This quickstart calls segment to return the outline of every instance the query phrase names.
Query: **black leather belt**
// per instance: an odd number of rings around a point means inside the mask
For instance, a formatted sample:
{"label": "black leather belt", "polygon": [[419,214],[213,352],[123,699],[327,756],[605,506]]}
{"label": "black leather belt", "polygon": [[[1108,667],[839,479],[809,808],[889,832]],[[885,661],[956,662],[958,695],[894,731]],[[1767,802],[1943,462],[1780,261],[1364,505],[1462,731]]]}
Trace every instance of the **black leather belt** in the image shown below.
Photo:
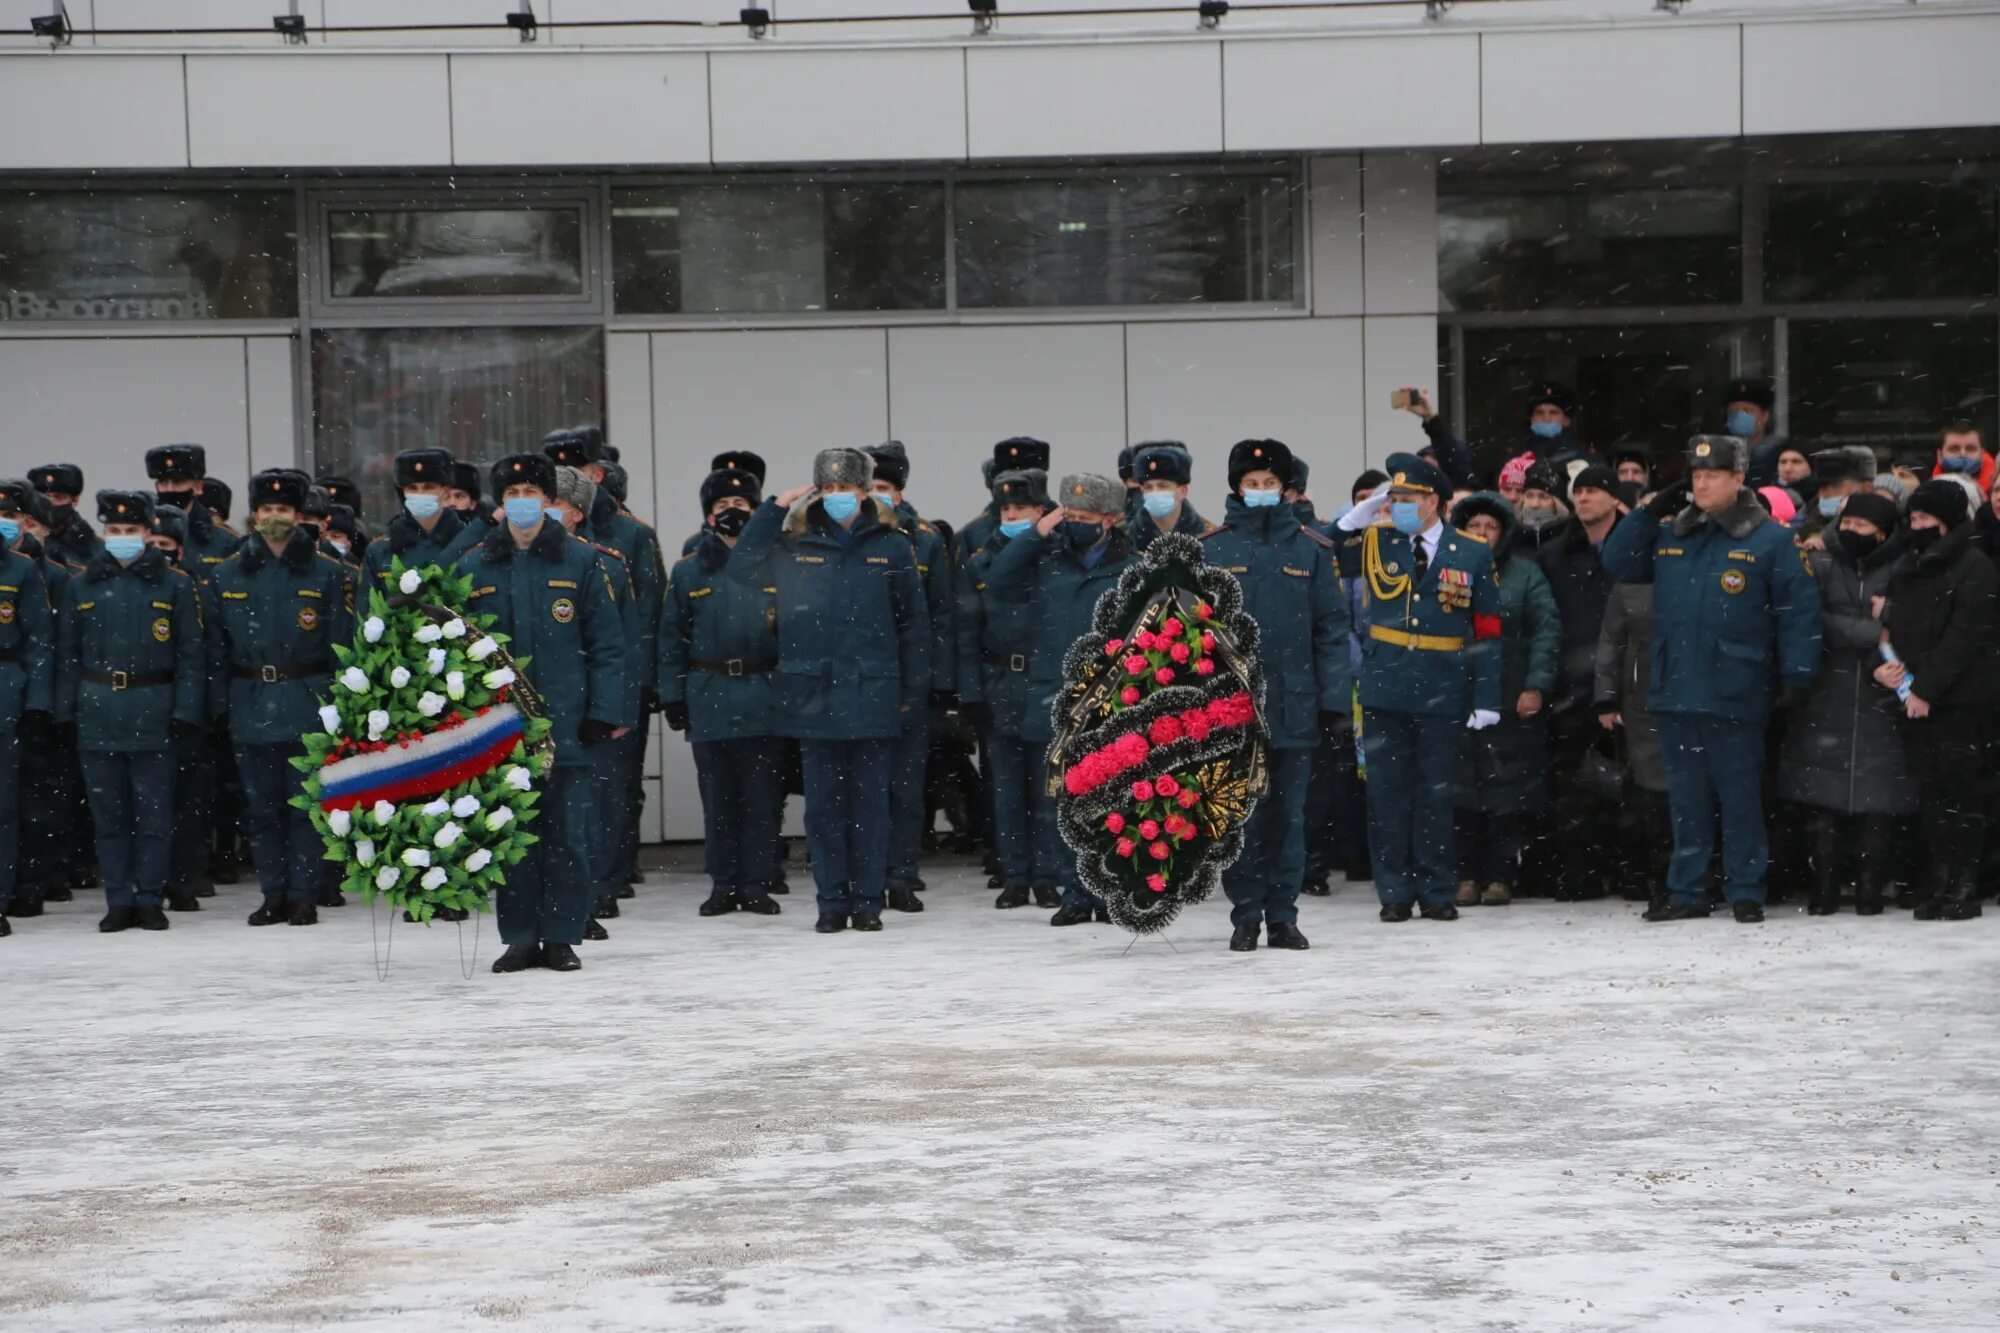
{"label": "black leather belt", "polygon": [[730,659],[691,659],[687,665],[693,670],[736,677],[770,672],[776,665],[775,660],[734,658]]}
{"label": "black leather belt", "polygon": [[176,673],[172,671],[110,671],[86,669],[81,672],[82,679],[89,683],[108,685],[119,692],[128,689],[172,685],[176,679]]}
{"label": "black leather belt", "polygon": [[1028,655],[1023,653],[1005,654],[986,652],[983,659],[988,664],[1015,672],[1025,672],[1028,668]]}
{"label": "black leather belt", "polygon": [[19,648],[0,649],[0,662],[19,661],[22,655]]}
{"label": "black leather belt", "polygon": [[305,679],[330,673],[331,665],[324,660],[316,662],[281,664],[271,664],[255,667],[235,667],[232,673],[235,679],[256,680],[265,683],[276,683],[282,681]]}

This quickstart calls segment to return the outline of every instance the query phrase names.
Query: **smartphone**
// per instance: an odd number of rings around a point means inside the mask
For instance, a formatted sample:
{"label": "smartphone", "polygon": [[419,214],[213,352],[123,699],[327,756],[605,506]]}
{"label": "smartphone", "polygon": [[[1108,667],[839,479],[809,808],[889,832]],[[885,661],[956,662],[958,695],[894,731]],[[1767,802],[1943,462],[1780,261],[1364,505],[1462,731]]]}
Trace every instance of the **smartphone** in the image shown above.
{"label": "smartphone", "polygon": [[1393,390],[1390,398],[1392,410],[1406,410],[1414,403],[1420,400],[1418,389],[1405,387]]}

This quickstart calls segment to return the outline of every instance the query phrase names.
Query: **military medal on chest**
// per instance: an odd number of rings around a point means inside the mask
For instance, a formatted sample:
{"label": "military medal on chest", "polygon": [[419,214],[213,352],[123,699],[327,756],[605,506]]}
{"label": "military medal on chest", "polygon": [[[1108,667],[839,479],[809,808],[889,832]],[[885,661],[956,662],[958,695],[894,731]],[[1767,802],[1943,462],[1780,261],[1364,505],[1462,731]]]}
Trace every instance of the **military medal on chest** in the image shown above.
{"label": "military medal on chest", "polygon": [[1464,610],[1470,606],[1472,598],[1471,577],[1468,571],[1445,567],[1438,570],[1438,601],[1445,610]]}

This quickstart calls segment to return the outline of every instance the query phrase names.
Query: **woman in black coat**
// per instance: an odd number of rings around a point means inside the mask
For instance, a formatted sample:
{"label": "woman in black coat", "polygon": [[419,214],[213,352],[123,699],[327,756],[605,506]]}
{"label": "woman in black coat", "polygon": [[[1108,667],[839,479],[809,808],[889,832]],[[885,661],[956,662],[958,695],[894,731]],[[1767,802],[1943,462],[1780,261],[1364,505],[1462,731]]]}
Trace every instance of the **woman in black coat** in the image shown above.
{"label": "woman in black coat", "polygon": [[1949,478],[1935,478],[1922,484],[1910,499],[1908,539],[1914,558],[1892,581],[1881,615],[1887,643],[1898,660],[1878,665],[1873,676],[1885,688],[1908,687],[1904,695],[1906,754],[1919,787],[1923,822],[1932,857],[1932,872],[1914,911],[1918,920],[1966,919],[1980,915],[1978,872],[1986,822],[1980,791],[1985,741],[2000,692],[1995,636],[2000,630],[2000,571],[1973,543],[1974,530],[1965,489]]}

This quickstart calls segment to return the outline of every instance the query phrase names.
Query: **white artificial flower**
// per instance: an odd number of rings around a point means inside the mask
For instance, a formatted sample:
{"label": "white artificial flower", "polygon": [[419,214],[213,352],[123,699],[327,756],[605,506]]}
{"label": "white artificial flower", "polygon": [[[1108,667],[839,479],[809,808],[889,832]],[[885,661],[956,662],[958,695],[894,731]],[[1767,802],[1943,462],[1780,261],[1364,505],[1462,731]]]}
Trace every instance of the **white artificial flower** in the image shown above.
{"label": "white artificial flower", "polygon": [[397,812],[395,806],[387,800],[378,800],[372,808],[371,813],[373,819],[379,825],[387,825]]}
{"label": "white artificial flower", "polygon": [[369,681],[366,673],[356,666],[350,666],[343,671],[339,679],[341,684],[351,692],[358,693],[365,692],[369,687]]}
{"label": "white artificial flower", "polygon": [[375,882],[379,889],[387,890],[395,885],[401,878],[401,871],[393,866],[385,865],[376,873]]}
{"label": "white artificial flower", "polygon": [[434,891],[442,886],[448,878],[448,872],[442,867],[433,867],[424,874],[420,882],[424,889]]}
{"label": "white artificial flower", "polygon": [[399,589],[404,595],[415,594],[422,585],[422,577],[418,571],[412,569],[404,571],[399,581]]}
{"label": "white artificial flower", "polygon": [[376,848],[374,842],[368,839],[364,839],[357,842],[355,850],[356,859],[362,867],[367,867],[374,862],[376,855]]}
{"label": "white artificial flower", "polygon": [[411,673],[407,668],[399,664],[393,668],[390,674],[390,682],[393,688],[399,689],[407,685],[411,678]]}
{"label": "white artificial flower", "polygon": [[325,731],[329,733],[335,733],[339,731],[342,719],[337,707],[330,703],[321,707],[318,711],[319,718]]}
{"label": "white artificial flower", "polygon": [[513,813],[511,809],[503,806],[496,809],[488,814],[485,821],[489,830],[497,832],[513,819]]}
{"label": "white artificial flower", "polygon": [[425,624],[413,633],[412,637],[417,642],[425,644],[434,644],[442,638],[442,632],[440,627],[434,624]]}
{"label": "white artificial flower", "polygon": [[459,818],[465,818],[477,813],[481,807],[478,798],[470,793],[459,798],[451,807],[452,814]]}
{"label": "white artificial flower", "polygon": [[352,824],[352,818],[349,810],[343,808],[334,810],[328,813],[327,820],[329,828],[336,836],[344,838],[349,835]]}
{"label": "white artificial flower", "polygon": [[525,767],[517,765],[510,768],[504,775],[504,782],[516,790],[524,792],[530,790],[532,781],[531,775]]}
{"label": "white artificial flower", "polygon": [[446,650],[440,647],[433,647],[426,653],[426,665],[430,674],[437,675],[442,673],[447,662],[448,656]]}
{"label": "white artificial flower", "polygon": [[412,867],[425,867],[431,864],[430,856],[428,850],[420,847],[412,847],[404,850],[400,859],[404,865]]}
{"label": "white artificial flower", "polygon": [[465,681],[463,672],[454,671],[446,674],[445,681],[447,693],[451,699],[455,701],[463,699],[465,692]]}
{"label": "white artificial flower", "polygon": [[470,645],[467,651],[468,656],[475,662],[483,661],[498,650],[499,644],[490,636],[480,638]]}
{"label": "white artificial flower", "polygon": [[441,628],[445,639],[458,639],[464,637],[467,632],[467,626],[461,618],[455,617]]}
{"label": "white artificial flower", "polygon": [[444,697],[435,693],[426,691],[419,699],[417,706],[420,713],[426,717],[436,717],[442,712],[446,702]]}
{"label": "white artificial flower", "polygon": [[371,616],[363,623],[363,633],[367,642],[372,643],[379,642],[386,629],[385,622],[379,617]]}
{"label": "white artificial flower", "polygon": [[468,871],[476,873],[482,870],[491,863],[493,856],[489,849],[482,847],[472,852],[467,858],[465,864]]}
{"label": "white artificial flower", "polygon": [[426,816],[434,817],[445,814],[449,811],[449,803],[441,797],[422,807],[421,813]]}
{"label": "white artificial flower", "polygon": [[391,723],[390,715],[384,710],[373,710],[368,715],[367,721],[370,739],[379,739],[388,729]]}
{"label": "white artificial flower", "polygon": [[461,826],[454,822],[447,822],[438,831],[433,840],[434,846],[440,849],[448,849],[460,839],[462,832]]}
{"label": "white artificial flower", "polygon": [[514,671],[510,668],[504,667],[486,674],[483,679],[483,683],[487,689],[498,689],[512,683],[516,678]]}

